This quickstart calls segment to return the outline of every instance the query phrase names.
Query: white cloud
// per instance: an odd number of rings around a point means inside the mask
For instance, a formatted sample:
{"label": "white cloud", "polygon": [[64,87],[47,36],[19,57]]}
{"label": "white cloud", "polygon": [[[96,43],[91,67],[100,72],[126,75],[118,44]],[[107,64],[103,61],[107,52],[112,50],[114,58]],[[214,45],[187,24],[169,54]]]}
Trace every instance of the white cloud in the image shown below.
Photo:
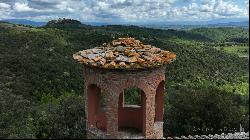
{"label": "white cloud", "polygon": [[28,3],[24,3],[18,2],[14,4],[13,9],[18,12],[25,12],[38,11],[37,9],[31,8],[28,6]]}
{"label": "white cloud", "polygon": [[208,4],[204,4],[206,5],[201,5],[200,7],[200,11],[203,12],[212,12],[213,11],[213,7]]}
{"label": "white cloud", "polygon": [[11,12],[11,5],[10,5],[6,3],[0,3],[0,19],[8,18],[10,16]]}
{"label": "white cloud", "polygon": [[0,3],[0,9],[9,9],[11,6],[8,4],[4,3]]}
{"label": "white cloud", "polygon": [[[63,17],[68,17],[76,19],[83,21],[93,20],[100,21],[136,21],[159,20],[202,20],[215,18],[234,17],[245,17],[249,15],[248,5],[250,0],[245,0],[246,7],[239,7],[236,3],[231,0],[62,0],[11,0],[13,1],[5,0],[1,0],[0,7],[0,19],[3,12],[6,16],[4,17],[17,17],[33,19],[40,20],[50,20],[54,18]],[[180,6],[175,6],[182,2],[185,3]]]}
{"label": "white cloud", "polygon": [[230,1],[218,0],[204,0],[199,3],[192,3],[188,5],[190,6],[185,6],[181,8],[182,13],[182,17],[183,16],[190,19],[195,19],[206,20],[216,18],[232,18],[245,17],[244,10],[243,8],[238,8],[240,7],[236,4]]}
{"label": "white cloud", "polygon": [[239,6],[228,2],[224,2],[223,0],[219,0],[215,3],[214,8],[214,10],[216,14],[223,16],[230,16],[237,15],[241,13],[243,9],[241,9],[238,7]]}
{"label": "white cloud", "polygon": [[244,14],[245,16],[249,16],[249,0],[245,0],[244,2],[246,6],[245,11],[244,9]]}

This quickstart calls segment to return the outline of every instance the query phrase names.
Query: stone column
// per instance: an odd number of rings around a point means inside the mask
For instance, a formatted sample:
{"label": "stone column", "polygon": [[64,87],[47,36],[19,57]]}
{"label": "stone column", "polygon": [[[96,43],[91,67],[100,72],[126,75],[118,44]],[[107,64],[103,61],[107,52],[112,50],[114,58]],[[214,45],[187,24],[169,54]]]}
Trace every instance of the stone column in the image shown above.
{"label": "stone column", "polygon": [[[119,94],[118,94],[114,91],[109,91],[107,99],[107,108],[106,112],[107,120],[107,134],[108,138],[113,139],[115,139],[119,137],[118,134],[118,110]],[[109,88],[112,89],[112,86]]]}
{"label": "stone column", "polygon": [[154,138],[154,123],[155,111],[154,104],[155,98],[154,94],[155,95],[153,91],[150,90],[145,93],[146,95],[146,130],[145,135],[147,139],[151,139]]}

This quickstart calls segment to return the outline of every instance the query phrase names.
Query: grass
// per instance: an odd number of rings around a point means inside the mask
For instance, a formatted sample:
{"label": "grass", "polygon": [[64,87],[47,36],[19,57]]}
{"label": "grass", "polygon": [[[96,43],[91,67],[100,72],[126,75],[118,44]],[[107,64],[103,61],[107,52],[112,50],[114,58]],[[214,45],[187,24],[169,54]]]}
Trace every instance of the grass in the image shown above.
{"label": "grass", "polygon": [[249,57],[249,48],[248,46],[238,45],[231,45],[233,46],[219,47],[214,47],[218,50],[221,50],[227,53],[239,55],[237,56],[241,57]]}

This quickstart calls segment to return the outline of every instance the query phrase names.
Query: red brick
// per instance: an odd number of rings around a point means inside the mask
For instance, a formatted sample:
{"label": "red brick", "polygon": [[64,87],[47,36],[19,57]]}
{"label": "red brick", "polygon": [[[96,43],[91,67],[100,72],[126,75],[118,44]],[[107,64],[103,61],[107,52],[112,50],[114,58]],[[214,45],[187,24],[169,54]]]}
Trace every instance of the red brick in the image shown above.
{"label": "red brick", "polygon": [[[119,131],[118,133],[119,124],[124,125],[128,124],[142,130],[142,132],[145,138],[156,138],[158,139],[163,138],[163,111],[165,71],[165,67],[163,67],[145,70],[131,71],[120,71],[91,68],[84,66],[84,78],[86,103],[86,107],[87,123],[86,121],[87,129],[87,138],[121,138]],[[119,108],[119,98],[124,89],[130,88],[131,87],[137,87],[143,91],[142,96],[142,105],[141,109],[127,108]],[[95,105],[95,103],[99,104],[101,102],[99,94],[105,94],[105,98],[104,102],[105,108],[100,110],[100,105]],[[91,89],[91,85],[95,85]],[[131,121],[130,123],[125,121]],[[93,131],[94,129],[99,131]],[[97,130],[101,129],[102,131]],[[93,128],[90,126],[91,124]],[[98,89],[100,90],[93,90]]]}

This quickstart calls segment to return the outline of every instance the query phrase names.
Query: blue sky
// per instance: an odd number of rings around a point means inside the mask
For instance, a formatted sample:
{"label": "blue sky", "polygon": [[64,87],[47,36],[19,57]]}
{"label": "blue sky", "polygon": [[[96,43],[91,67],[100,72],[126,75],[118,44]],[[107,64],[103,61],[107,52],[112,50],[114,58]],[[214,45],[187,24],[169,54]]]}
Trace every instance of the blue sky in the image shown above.
{"label": "blue sky", "polygon": [[0,0],[0,19],[9,19],[16,18],[27,19],[37,21],[48,21],[53,19],[64,18],[62,17],[76,19],[84,22],[88,21],[93,22],[108,22],[112,23],[121,22],[147,22],[170,21],[203,21],[217,19],[226,19],[249,18],[249,0]]}

